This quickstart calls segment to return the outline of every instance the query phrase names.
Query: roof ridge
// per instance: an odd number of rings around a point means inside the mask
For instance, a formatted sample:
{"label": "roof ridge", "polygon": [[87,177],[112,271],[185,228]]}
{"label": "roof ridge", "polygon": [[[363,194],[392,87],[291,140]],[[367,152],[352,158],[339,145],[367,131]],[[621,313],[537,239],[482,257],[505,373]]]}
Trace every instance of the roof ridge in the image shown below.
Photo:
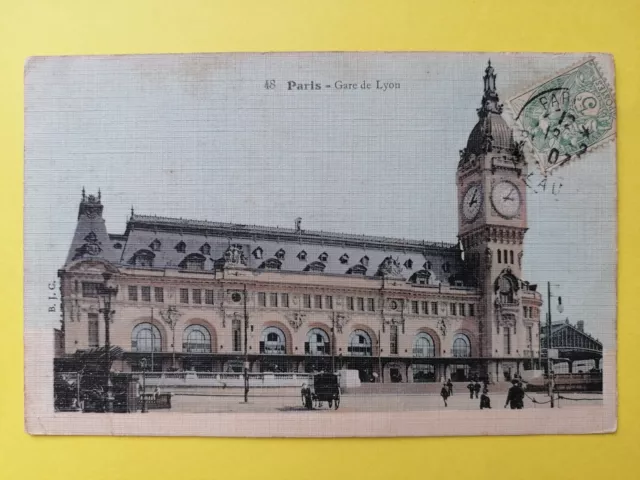
{"label": "roof ridge", "polygon": [[189,219],[152,215],[136,214],[130,217],[127,228],[128,231],[130,223],[143,222],[164,224],[168,226],[183,227],[235,229],[245,230],[249,233],[278,233],[283,235],[304,237],[315,236],[325,237],[335,240],[343,240],[363,242],[392,243],[408,247],[441,248],[455,248],[459,244],[446,242],[433,242],[422,240],[413,240],[404,238],[345,233],[320,230],[297,230],[292,228],[250,224],[244,224],[224,222],[215,222],[207,220]]}

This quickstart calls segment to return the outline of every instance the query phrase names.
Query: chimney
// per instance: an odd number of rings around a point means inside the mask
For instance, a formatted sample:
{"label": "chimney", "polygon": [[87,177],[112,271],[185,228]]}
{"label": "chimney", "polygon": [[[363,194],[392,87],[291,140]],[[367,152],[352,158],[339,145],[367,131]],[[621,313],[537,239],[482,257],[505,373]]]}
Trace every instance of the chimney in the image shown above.
{"label": "chimney", "polygon": [[584,321],[580,320],[581,321],[577,321],[577,328],[580,332],[584,332]]}

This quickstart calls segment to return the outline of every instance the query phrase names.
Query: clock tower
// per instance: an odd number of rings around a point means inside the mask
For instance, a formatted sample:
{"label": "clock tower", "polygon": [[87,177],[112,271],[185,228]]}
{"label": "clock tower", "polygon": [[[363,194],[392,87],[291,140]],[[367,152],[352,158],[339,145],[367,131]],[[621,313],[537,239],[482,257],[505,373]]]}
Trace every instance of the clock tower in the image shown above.
{"label": "clock tower", "polygon": [[525,350],[524,330],[520,292],[523,287],[521,276],[524,236],[527,229],[525,177],[527,172],[525,160],[520,145],[514,141],[512,130],[501,116],[502,108],[496,88],[496,74],[490,60],[484,74],[484,91],[481,105],[477,112],[479,118],[469,137],[466,148],[461,151],[457,172],[459,237],[463,249],[467,275],[467,283],[475,285],[482,292],[482,311],[479,317],[478,338],[479,351],[474,356],[497,359],[488,363],[490,373],[499,375],[500,358],[509,358]]}

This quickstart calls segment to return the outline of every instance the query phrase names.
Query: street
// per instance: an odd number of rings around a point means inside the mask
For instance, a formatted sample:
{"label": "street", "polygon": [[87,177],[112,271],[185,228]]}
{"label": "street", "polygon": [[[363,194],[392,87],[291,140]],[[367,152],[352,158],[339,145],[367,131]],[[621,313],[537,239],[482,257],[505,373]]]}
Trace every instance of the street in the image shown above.
{"label": "street", "polygon": [[[292,391],[277,396],[257,395],[249,397],[249,402],[245,404],[241,395],[199,395],[179,394],[173,395],[171,412],[190,413],[236,413],[247,412],[251,413],[298,412],[308,411],[302,407],[300,396]],[[358,395],[352,394],[342,394],[339,412],[422,411],[442,410],[445,408],[441,396],[433,394],[422,395],[374,394]],[[602,394],[562,394],[563,397],[582,400],[576,401],[562,399],[556,402],[556,408],[576,408],[602,405]],[[463,393],[449,397],[447,410],[472,410],[479,409],[479,399],[471,399]],[[492,408],[503,409],[506,396],[506,391],[490,396]],[[550,408],[549,403],[537,404],[525,396],[525,409],[536,408]],[[539,402],[548,402],[549,398],[543,394],[528,394]],[[325,403],[318,411],[332,412]],[[170,413],[164,410],[159,412]]]}

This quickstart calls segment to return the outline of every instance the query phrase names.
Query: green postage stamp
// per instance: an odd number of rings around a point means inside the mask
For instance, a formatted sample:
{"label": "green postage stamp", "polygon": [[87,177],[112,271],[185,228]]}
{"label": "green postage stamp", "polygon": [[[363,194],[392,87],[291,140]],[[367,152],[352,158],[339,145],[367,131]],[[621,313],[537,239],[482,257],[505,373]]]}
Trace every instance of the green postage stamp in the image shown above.
{"label": "green postage stamp", "polygon": [[539,158],[539,162],[543,175],[548,173],[573,159],[578,158],[602,144],[616,137],[616,117],[614,93],[610,83],[601,67],[594,58],[590,58],[531,88],[525,92],[509,100],[515,119],[522,129],[523,136],[531,145]]}

